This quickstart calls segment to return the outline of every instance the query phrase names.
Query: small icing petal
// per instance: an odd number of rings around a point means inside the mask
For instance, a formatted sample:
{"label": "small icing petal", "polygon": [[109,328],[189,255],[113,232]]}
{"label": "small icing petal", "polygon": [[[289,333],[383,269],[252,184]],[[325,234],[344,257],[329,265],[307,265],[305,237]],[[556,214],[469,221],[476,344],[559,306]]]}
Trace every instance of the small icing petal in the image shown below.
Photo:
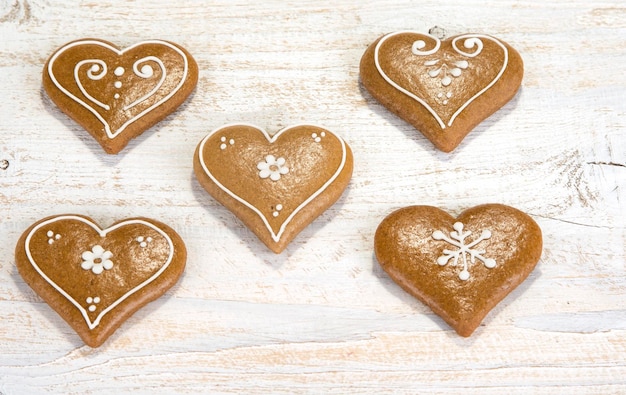
{"label": "small icing petal", "polygon": [[104,262],[104,260],[108,260],[113,256],[112,252],[111,252],[107,250],[102,254],[101,258]]}
{"label": "small icing petal", "polygon": [[93,266],[93,260],[86,260],[82,262],[81,267],[82,269],[87,270],[91,269]]}
{"label": "small icing petal", "polygon": [[88,261],[93,261],[94,257],[94,254],[90,251],[84,251],[81,256],[83,260]]}
{"label": "small icing petal", "polygon": [[267,162],[260,162],[257,164],[257,168],[260,170],[265,170],[269,168],[269,166]]}
{"label": "small icing petal", "polygon": [[289,172],[289,168],[285,166],[284,167],[280,167],[279,169],[279,173],[285,175],[283,174],[287,174]]}
{"label": "small icing petal", "polygon": [[272,172],[271,173],[268,169],[264,169],[259,172],[259,177],[264,179],[269,177]]}
{"label": "small icing petal", "polygon": [[102,264],[95,264],[92,269],[92,272],[95,274],[100,274],[104,271],[103,270]]}
{"label": "small icing petal", "polygon": [[285,158],[281,157],[277,159],[276,162],[277,165],[282,166],[284,165],[286,161]]}
{"label": "small icing petal", "polygon": [[278,181],[281,177],[279,172],[272,172],[271,177],[270,175],[270,179],[274,181]]}
{"label": "small icing petal", "polygon": [[272,155],[267,155],[266,157],[266,161],[268,165],[271,165],[276,163],[276,160],[274,156]]}
{"label": "small icing petal", "polygon": [[102,256],[102,254],[104,251],[103,247],[102,247],[99,245],[95,245],[92,249],[93,253],[97,255],[98,256]]}
{"label": "small icing petal", "polygon": [[113,262],[110,260],[104,260],[102,263],[103,268],[107,270],[110,270],[113,266]]}

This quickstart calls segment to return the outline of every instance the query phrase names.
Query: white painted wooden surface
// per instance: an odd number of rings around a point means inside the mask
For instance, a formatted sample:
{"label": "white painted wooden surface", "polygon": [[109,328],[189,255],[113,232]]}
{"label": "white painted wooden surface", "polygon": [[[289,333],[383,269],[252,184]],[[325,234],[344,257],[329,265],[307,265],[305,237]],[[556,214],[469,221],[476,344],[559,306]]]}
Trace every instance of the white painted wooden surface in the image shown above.
{"label": "white painted wooden surface", "polygon": [[[0,0],[0,394],[53,393],[317,393],[626,394],[626,7],[622,1],[347,1],[141,1]],[[75,333],[24,284],[14,265],[14,246],[22,231],[41,217],[62,213],[86,214],[105,225],[129,216],[150,216],[172,225],[185,239],[189,253],[186,273],[171,291],[133,316],[98,350],[83,345]],[[381,271],[373,256],[373,234],[380,220],[394,209],[413,204],[430,204],[455,212],[486,201],[509,204],[533,215],[544,231],[543,259],[528,280],[494,309],[471,339],[460,338],[420,303],[408,296]],[[193,177],[191,161],[196,144],[212,127],[243,120],[273,130],[303,121],[324,125],[345,137],[355,153],[354,178],[341,200],[304,231],[281,256],[271,253],[227,211],[204,192]],[[477,128],[452,155],[438,152],[418,133],[374,102],[358,83],[358,62],[367,45],[383,33],[403,29],[427,30],[434,25],[444,26],[450,34],[480,32],[496,35],[518,48],[527,66],[522,90],[512,102]],[[202,70],[197,90],[178,111],[134,141],[118,156],[107,156],[91,138],[51,103],[40,87],[42,65],[52,51],[69,40],[95,36],[126,46],[147,38],[161,38],[181,43],[195,56]]]}

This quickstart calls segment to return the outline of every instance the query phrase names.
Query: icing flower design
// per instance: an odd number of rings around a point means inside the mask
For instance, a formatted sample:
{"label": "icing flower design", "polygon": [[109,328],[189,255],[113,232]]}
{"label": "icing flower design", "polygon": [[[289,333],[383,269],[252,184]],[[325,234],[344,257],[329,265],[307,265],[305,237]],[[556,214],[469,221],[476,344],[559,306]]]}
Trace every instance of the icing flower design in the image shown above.
{"label": "icing flower design", "polygon": [[273,181],[278,181],[281,177],[289,172],[289,168],[285,165],[286,161],[283,157],[276,158],[272,155],[267,155],[264,161],[259,162],[257,165],[259,172],[259,177],[264,179],[269,177]]}
{"label": "icing flower design", "polygon": [[91,251],[87,251],[83,252],[81,256],[83,260],[81,267],[85,270],[91,270],[95,274],[101,274],[105,270],[110,270],[113,266],[113,262],[109,259],[114,255],[109,251],[98,245],[93,246]]}

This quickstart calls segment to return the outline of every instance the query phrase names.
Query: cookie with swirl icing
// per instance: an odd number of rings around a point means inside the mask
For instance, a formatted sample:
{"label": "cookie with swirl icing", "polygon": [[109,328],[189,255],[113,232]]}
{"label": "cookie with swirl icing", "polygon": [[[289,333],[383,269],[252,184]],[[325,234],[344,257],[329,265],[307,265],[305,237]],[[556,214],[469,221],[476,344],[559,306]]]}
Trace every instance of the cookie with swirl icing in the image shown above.
{"label": "cookie with swirl icing", "polygon": [[133,218],[120,221],[106,228],[102,228],[91,219],[81,215],[68,214],[49,217],[36,222],[23,233],[16,246],[15,255],[17,269],[27,284],[72,327],[88,346],[97,347],[104,343],[123,322],[143,306],[159,297],[175,284],[183,272],[186,261],[186,249],[183,240],[172,228],[158,221],[146,218]]}
{"label": "cookie with swirl icing", "polygon": [[518,52],[502,40],[483,34],[464,34],[442,40],[430,35],[412,31],[399,31],[382,36],[367,48],[360,62],[360,78],[363,85],[381,104],[420,131],[439,150],[449,152],[455,149],[469,132],[512,99],[520,87],[523,75],[523,62]]}
{"label": "cookie with swirl icing", "polygon": [[195,88],[198,78],[198,66],[189,52],[177,44],[160,40],[150,40],[137,43],[124,49],[119,48],[113,44],[99,39],[81,39],[67,44],[56,50],[46,62],[43,72],[43,87],[53,102],[92,135],[107,153],[114,154],[119,152],[133,139],[177,109]]}

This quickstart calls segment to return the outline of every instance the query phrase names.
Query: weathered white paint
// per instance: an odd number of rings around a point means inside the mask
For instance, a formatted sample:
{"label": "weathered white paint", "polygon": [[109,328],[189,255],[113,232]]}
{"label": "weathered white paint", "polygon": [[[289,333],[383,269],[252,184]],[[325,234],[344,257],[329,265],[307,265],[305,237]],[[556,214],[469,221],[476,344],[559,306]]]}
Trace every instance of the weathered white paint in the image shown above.
{"label": "weathered white paint", "polygon": [[[0,2],[0,159],[9,163],[0,173],[0,394],[49,393],[330,393],[599,394],[626,393],[626,85],[624,39],[626,35],[626,8],[621,1],[329,1],[166,1],[162,0],[75,2],[68,0],[8,0]],[[61,213],[86,214],[106,226],[125,217],[146,215],[167,222],[182,235],[189,249],[188,267],[180,282],[162,298],[136,313],[99,349],[86,348],[72,330],[24,284],[14,265],[14,246],[22,231],[39,218]],[[454,212],[485,202],[503,202],[530,213],[543,228],[545,249],[539,265],[527,281],[495,308],[471,339],[459,338],[440,320],[388,279],[373,259],[373,233],[382,218],[396,208],[414,204],[432,204]],[[281,256],[271,253],[225,209],[205,193],[192,176],[192,157],[197,142],[212,129],[228,122],[251,122],[272,131],[302,121],[324,125],[344,137],[355,153],[353,182],[339,202],[303,231]],[[444,26],[450,34],[473,32],[493,34],[518,48],[526,64],[522,92],[509,104],[473,131],[452,155],[435,151],[421,135],[376,103],[358,84],[358,64],[365,47],[383,33],[403,29],[427,30],[434,25]],[[172,40],[188,48],[202,69],[197,90],[178,111],[134,141],[118,156],[107,156],[91,138],[51,103],[40,86],[43,64],[52,51],[72,39],[95,36],[125,46],[150,38]]]}

